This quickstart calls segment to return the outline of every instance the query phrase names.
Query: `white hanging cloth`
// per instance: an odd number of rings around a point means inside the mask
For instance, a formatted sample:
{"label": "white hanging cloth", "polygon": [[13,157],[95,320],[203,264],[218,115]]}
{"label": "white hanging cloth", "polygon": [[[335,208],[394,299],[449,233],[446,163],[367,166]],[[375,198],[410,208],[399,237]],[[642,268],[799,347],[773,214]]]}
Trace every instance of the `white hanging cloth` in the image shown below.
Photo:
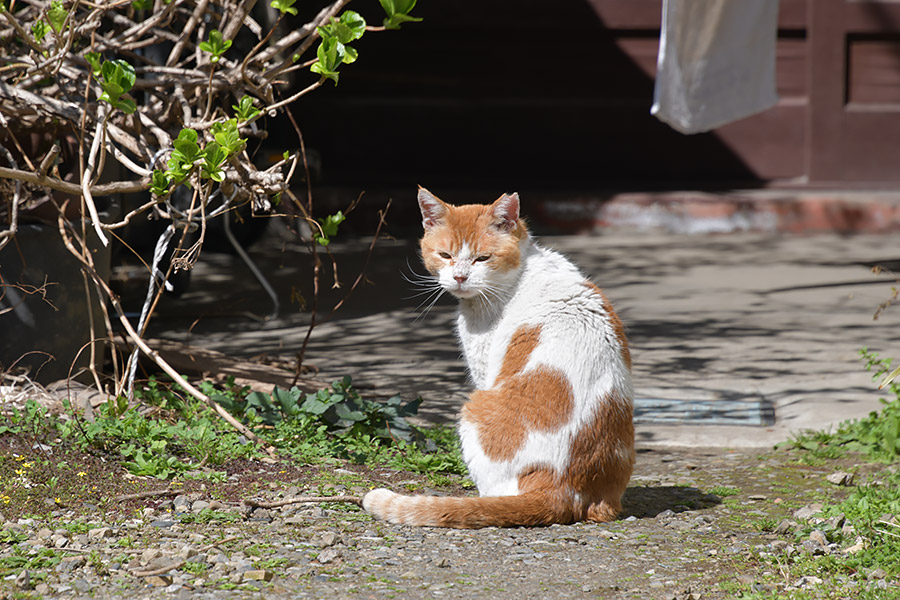
{"label": "white hanging cloth", "polygon": [[656,82],[651,113],[680,132],[688,134],[703,132],[762,111],[774,105],[778,101],[775,85],[775,49],[777,34],[778,0],[664,0]]}

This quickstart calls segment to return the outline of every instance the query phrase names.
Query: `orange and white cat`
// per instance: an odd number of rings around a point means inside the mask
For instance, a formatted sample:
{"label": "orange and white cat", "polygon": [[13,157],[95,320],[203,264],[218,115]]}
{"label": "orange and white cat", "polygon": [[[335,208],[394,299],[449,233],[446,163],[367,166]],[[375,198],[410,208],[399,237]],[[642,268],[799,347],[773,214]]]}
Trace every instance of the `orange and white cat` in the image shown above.
{"label": "orange and white cat", "polygon": [[581,520],[608,521],[616,518],[635,461],[630,353],[622,324],[603,293],[562,256],[535,244],[519,216],[518,194],[504,195],[489,205],[450,206],[420,187],[418,197],[425,232],[420,244],[424,264],[443,289],[460,299],[457,331],[475,390],[461,410],[459,429],[463,456],[481,497],[403,496],[383,488],[365,494],[363,505],[373,516],[395,523],[465,528],[569,523]]}

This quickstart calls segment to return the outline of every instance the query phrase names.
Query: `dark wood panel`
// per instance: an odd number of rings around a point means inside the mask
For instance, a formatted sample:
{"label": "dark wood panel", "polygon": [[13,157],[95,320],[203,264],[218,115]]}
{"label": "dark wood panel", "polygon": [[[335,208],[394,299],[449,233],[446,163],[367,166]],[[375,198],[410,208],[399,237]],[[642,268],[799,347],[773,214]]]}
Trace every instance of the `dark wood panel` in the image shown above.
{"label": "dark wood panel", "polygon": [[784,99],[804,99],[809,95],[808,78],[808,40],[804,37],[783,37],[778,39],[776,50],[776,88],[779,96]]}
{"label": "dark wood panel", "polygon": [[736,122],[717,129],[715,133],[736,155],[740,156],[746,166],[760,179],[790,179],[804,176],[806,167],[805,158],[802,150],[805,144],[807,107],[805,101],[782,101],[776,107],[754,116]]}
{"label": "dark wood panel", "polygon": [[883,104],[900,103],[900,36],[893,39],[870,39],[851,36],[848,40],[848,58],[849,70],[847,100],[851,103],[878,103]]}

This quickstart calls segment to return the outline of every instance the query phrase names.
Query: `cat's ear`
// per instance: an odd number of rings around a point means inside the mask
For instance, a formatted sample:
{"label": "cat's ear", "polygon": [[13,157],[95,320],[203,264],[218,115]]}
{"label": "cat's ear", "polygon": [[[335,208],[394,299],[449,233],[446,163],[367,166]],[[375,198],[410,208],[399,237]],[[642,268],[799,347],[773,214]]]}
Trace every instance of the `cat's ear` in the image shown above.
{"label": "cat's ear", "polygon": [[439,224],[443,220],[448,208],[446,204],[426,189],[420,186],[418,192],[418,201],[423,220],[423,226],[426,231]]}
{"label": "cat's ear", "polygon": [[504,194],[493,203],[492,207],[496,225],[503,231],[508,233],[514,231],[516,228],[519,217],[520,201],[517,192],[510,194]]}

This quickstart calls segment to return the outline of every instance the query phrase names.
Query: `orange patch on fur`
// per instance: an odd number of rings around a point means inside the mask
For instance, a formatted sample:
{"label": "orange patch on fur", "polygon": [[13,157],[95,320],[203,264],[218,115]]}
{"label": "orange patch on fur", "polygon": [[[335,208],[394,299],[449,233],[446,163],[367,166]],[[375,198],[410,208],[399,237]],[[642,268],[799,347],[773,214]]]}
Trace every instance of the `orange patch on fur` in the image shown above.
{"label": "orange patch on fur", "polygon": [[570,451],[571,461],[563,477],[562,484],[578,492],[583,499],[585,513],[580,517],[595,521],[612,521],[621,509],[621,499],[630,478],[635,460],[634,442],[633,411],[629,400],[613,394],[599,402],[593,419],[577,433]]}
{"label": "orange patch on fur", "polygon": [[628,342],[623,323],[615,312],[610,302],[600,288],[590,281],[587,281],[583,284],[590,289],[601,298],[603,309],[612,326],[615,335],[620,345],[620,351],[623,359],[629,370],[633,367]]}
{"label": "orange patch on fur", "polygon": [[522,374],[531,354],[538,344],[541,326],[523,326],[516,331],[509,344],[500,373],[493,388],[474,392],[463,408],[464,419],[477,427],[481,446],[487,457],[495,461],[511,460],[524,443],[529,431],[553,431],[565,425],[571,417],[574,402],[571,386],[563,373],[556,369],[541,366]]}

